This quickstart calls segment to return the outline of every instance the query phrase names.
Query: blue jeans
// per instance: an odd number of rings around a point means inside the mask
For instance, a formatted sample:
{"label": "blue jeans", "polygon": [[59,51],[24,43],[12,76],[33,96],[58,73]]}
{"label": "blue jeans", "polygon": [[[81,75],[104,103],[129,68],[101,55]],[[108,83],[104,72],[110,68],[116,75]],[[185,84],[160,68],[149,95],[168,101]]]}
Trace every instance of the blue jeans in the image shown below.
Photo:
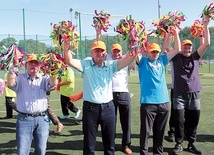
{"label": "blue jeans", "polygon": [[20,155],[29,155],[32,141],[32,137],[34,137],[34,144],[35,150],[34,154],[39,155],[45,155],[46,151],[47,143],[49,135],[49,118],[47,114],[44,116],[39,116],[35,117],[27,116],[22,114],[18,114],[16,126],[16,130],[17,148],[17,154]]}

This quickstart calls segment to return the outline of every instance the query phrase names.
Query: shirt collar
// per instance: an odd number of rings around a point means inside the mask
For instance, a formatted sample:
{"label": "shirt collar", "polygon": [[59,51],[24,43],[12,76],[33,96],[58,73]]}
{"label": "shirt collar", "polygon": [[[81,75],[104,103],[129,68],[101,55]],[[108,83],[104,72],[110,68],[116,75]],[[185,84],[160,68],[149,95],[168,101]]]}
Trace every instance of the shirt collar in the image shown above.
{"label": "shirt collar", "polygon": [[[108,65],[107,61],[104,61],[102,65],[102,66],[107,67]],[[93,66],[96,65],[93,60],[93,58],[89,61],[91,61],[91,65]]]}
{"label": "shirt collar", "polygon": [[[29,81],[30,77],[28,73],[25,73],[25,75]],[[40,73],[39,75],[38,73],[35,77],[35,79],[37,79],[41,77]]]}

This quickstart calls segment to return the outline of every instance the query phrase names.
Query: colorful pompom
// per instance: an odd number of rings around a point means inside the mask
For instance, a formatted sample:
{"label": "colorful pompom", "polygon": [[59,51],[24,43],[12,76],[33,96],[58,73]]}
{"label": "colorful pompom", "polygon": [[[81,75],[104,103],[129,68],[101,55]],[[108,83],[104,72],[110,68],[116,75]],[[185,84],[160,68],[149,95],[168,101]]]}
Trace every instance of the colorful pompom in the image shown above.
{"label": "colorful pompom", "polygon": [[164,38],[166,33],[170,32],[171,33],[170,29],[172,28],[170,27],[179,27],[177,28],[181,29],[180,26],[181,22],[185,21],[185,16],[182,12],[176,11],[172,11],[167,14],[162,16],[158,21],[158,22],[153,21],[152,24],[152,25],[157,28],[148,34],[150,35],[153,34],[155,34],[158,39],[162,39]]}
{"label": "colorful pompom", "polygon": [[146,30],[144,22],[137,22],[130,18],[131,19],[121,19],[119,24],[116,26],[115,31],[122,35],[123,35],[125,41],[126,39],[128,43],[128,50],[130,51],[130,55],[134,55],[133,56],[140,52],[144,52],[146,51],[146,47],[148,42]]}
{"label": "colorful pompom", "polygon": [[109,21],[110,17],[110,13],[109,15],[106,11],[102,10],[99,14],[96,9],[95,12],[95,16],[93,18],[93,25],[91,26],[96,27],[100,28],[98,29],[105,31],[103,32],[107,32],[109,26],[111,26],[110,22]]}
{"label": "colorful pompom", "polygon": [[47,54],[38,56],[40,57],[40,62],[41,66],[40,67],[42,72],[45,74],[57,76],[58,79],[61,75],[62,76],[64,69],[67,67],[65,63],[64,64],[64,59],[58,54],[52,51]]}
{"label": "colorful pompom", "polygon": [[193,38],[202,37],[204,33],[204,31],[202,21],[198,20],[195,20],[193,24],[190,28],[190,33]]}
{"label": "colorful pompom", "polygon": [[25,54],[23,50],[19,47],[14,44],[12,44],[8,49],[8,50],[5,49],[1,51],[0,58],[0,69],[3,70],[9,70],[13,65],[14,57],[16,53],[18,54],[19,52],[21,56],[22,54],[22,56],[23,57],[19,58],[18,63],[18,67],[20,67],[24,66],[24,56]]}
{"label": "colorful pompom", "polygon": [[209,16],[213,21],[214,17],[214,3],[210,3],[210,4],[205,6],[202,12],[202,17],[207,16]]}
{"label": "colorful pompom", "polygon": [[72,50],[76,50],[78,47],[79,35],[75,30],[75,26],[71,24],[73,23],[70,21],[64,21],[66,20],[59,22],[58,24],[54,24],[53,26],[53,30],[51,31],[50,36],[53,40],[53,43],[58,46],[59,49],[63,48],[62,47],[63,41],[70,41],[70,42],[72,49]]}

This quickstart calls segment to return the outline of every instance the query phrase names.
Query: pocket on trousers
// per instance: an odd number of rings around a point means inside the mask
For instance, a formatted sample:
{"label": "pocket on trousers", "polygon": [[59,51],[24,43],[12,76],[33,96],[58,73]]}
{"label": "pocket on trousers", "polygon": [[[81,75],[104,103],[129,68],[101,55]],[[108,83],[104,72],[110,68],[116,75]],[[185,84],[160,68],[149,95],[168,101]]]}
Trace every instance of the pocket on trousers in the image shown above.
{"label": "pocket on trousers", "polygon": [[123,105],[126,105],[130,103],[131,101],[130,94],[127,92],[122,92],[124,93],[120,93],[119,97],[118,95],[118,99],[119,101],[118,102]]}
{"label": "pocket on trousers", "polygon": [[20,114],[18,114],[17,120],[24,121],[27,119],[27,116]]}
{"label": "pocket on trousers", "polygon": [[50,119],[48,115],[46,114],[47,115],[43,116],[44,120],[45,121],[49,123],[50,121]]}

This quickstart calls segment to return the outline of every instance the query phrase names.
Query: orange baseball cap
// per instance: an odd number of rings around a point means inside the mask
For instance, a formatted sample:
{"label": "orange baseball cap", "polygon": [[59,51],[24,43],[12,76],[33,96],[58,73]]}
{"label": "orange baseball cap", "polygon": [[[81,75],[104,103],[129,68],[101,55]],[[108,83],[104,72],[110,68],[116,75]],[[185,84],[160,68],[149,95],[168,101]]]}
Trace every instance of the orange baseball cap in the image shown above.
{"label": "orange baseball cap", "polygon": [[187,44],[192,45],[192,41],[187,39],[185,41],[184,39],[181,43],[182,46]]}
{"label": "orange baseball cap", "polygon": [[36,54],[30,54],[32,55],[28,55],[27,58],[26,62],[33,61],[38,61],[37,58]]}
{"label": "orange baseball cap", "polygon": [[161,52],[160,46],[156,43],[150,43],[147,47],[147,52],[149,52],[156,51]]}
{"label": "orange baseball cap", "polygon": [[121,45],[119,44],[113,44],[111,50],[117,49],[121,51],[122,49]]}
{"label": "orange baseball cap", "polygon": [[96,41],[92,44],[91,49],[91,50],[98,49],[106,50],[106,46],[104,42],[102,41]]}

